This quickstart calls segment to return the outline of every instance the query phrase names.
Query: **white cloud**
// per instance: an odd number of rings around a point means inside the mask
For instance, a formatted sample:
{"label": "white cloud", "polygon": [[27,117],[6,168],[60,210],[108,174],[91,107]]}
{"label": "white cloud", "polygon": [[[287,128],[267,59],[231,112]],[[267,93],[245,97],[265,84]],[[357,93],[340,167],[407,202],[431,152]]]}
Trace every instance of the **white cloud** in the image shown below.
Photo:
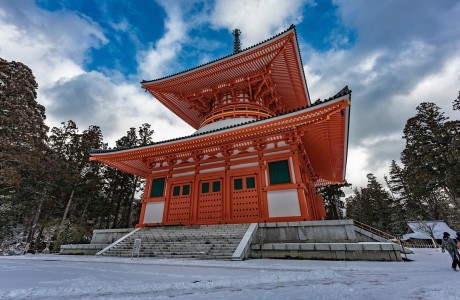
{"label": "white cloud", "polygon": [[44,97],[42,91],[53,86],[57,80],[69,78],[85,73],[81,65],[85,58],[86,50],[91,47],[96,47],[107,42],[101,30],[92,22],[86,18],[67,11],[47,12],[36,7],[31,1],[19,1],[20,5],[5,2],[0,10],[0,31],[2,35],[0,47],[0,57],[9,60],[21,61],[31,68],[39,85],[38,96],[38,101],[46,106],[57,100]]}
{"label": "white cloud", "polygon": [[302,5],[308,1],[298,0],[287,1],[283,0],[254,0],[250,1],[244,0],[223,0],[217,2],[210,18],[211,24],[217,28],[226,28],[230,31],[238,27],[242,32],[241,39],[243,48],[249,47],[278,33],[287,29],[289,25],[299,23],[302,19]]}
{"label": "white cloud", "polygon": [[[151,123],[154,129],[162,128],[154,136],[155,140],[163,140],[192,133],[191,129],[185,129],[180,120],[141,89],[137,83],[125,83],[117,72],[109,73],[116,76],[112,79],[98,72],[86,72],[82,66],[86,58],[87,52],[91,47],[97,47],[107,42],[100,28],[86,17],[67,11],[48,12],[40,9],[31,2],[23,1],[20,6],[4,5],[0,9],[0,31],[2,35],[0,47],[0,57],[9,60],[21,61],[31,68],[39,85],[37,100],[47,108],[47,118],[46,123],[50,126],[60,126],[61,122],[73,119],[82,131],[90,125],[98,125],[102,128],[105,140],[111,146],[131,127],[137,127],[146,122]],[[181,39],[181,28],[174,20],[169,27],[173,33],[158,43],[160,49],[168,49],[171,42]],[[120,30],[126,29],[126,25],[118,24]]]}
{"label": "white cloud", "polygon": [[458,95],[460,78],[460,40],[454,37],[460,36],[460,26],[452,26],[452,21],[460,12],[460,5],[449,2],[435,3],[428,1],[417,1],[417,5],[410,1],[386,1],[377,3],[366,1],[336,1],[342,23],[355,33],[357,37],[354,46],[344,50],[333,49],[325,53],[315,51],[306,45],[302,45],[305,71],[312,99],[327,98],[333,95],[346,84],[353,90],[350,129],[350,140],[347,179],[356,186],[366,186],[366,173],[374,173],[382,183],[384,174],[388,174],[391,159],[398,161],[405,142],[402,138],[405,121],[416,113],[415,109],[418,104],[425,101],[436,102],[448,115],[459,114],[452,111],[452,100]]}
{"label": "white cloud", "polygon": [[162,38],[153,45],[153,49],[141,53],[138,59],[141,73],[143,78],[147,80],[154,79],[171,74],[171,66],[175,61],[182,48],[182,44],[186,41],[187,35],[187,25],[183,19],[183,12],[178,2],[172,2],[174,3],[163,4],[167,14],[167,18],[165,22],[165,33]]}
{"label": "white cloud", "polygon": [[53,99],[63,99],[48,106],[48,110],[52,116],[59,116],[60,120],[55,120],[55,122],[73,119],[81,129],[92,125],[99,125],[104,135],[104,140],[113,146],[115,141],[123,136],[130,127],[138,127],[143,123],[149,123],[153,125],[153,130],[157,129],[154,139],[160,141],[192,133],[192,129],[188,130],[180,126],[178,118],[157,101],[153,100],[150,94],[146,93],[136,85],[123,83],[115,83],[101,73],[95,72],[89,72],[69,79],[57,81],[56,85],[46,91],[46,96]]}

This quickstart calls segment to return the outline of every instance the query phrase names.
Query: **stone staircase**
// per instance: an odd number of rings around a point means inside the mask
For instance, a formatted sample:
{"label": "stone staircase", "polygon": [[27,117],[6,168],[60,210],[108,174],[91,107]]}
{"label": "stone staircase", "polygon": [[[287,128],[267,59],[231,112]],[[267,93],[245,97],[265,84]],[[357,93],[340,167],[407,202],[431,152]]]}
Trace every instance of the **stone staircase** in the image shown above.
{"label": "stone staircase", "polygon": [[139,252],[139,257],[179,258],[220,259],[231,259],[240,242],[248,229],[249,224],[227,224],[225,225],[178,226],[158,227],[149,227],[143,228],[108,249],[101,251],[100,255],[112,256],[131,257],[133,253],[133,248],[135,239],[141,239],[141,244]]}

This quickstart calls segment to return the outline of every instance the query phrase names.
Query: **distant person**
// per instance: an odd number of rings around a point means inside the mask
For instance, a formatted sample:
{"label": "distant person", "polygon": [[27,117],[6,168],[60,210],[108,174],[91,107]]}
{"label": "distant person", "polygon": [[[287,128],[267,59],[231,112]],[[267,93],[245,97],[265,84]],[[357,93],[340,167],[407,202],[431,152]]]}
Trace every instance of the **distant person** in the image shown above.
{"label": "distant person", "polygon": [[460,253],[460,232],[457,232],[456,235],[456,240],[457,248],[459,251]]}
{"label": "distant person", "polygon": [[448,232],[444,232],[443,234],[442,243],[442,252],[444,253],[446,249],[451,256],[452,258],[452,264],[451,268],[455,271],[457,271],[457,265],[460,269],[460,253],[456,243],[453,239],[450,238],[450,234]]}

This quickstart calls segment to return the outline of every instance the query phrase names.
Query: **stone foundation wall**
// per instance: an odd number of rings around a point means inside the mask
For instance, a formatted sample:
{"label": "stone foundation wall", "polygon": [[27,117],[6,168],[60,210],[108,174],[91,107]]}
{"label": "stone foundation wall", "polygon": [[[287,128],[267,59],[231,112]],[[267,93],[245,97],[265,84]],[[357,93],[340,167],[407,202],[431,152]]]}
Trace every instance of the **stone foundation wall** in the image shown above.
{"label": "stone foundation wall", "polygon": [[255,240],[251,246],[250,258],[285,258],[308,259],[333,260],[354,260],[377,261],[402,261],[401,253],[402,249],[400,245],[389,242],[381,237],[354,226],[353,220],[327,220],[323,221],[284,222],[272,223],[265,223],[259,224],[259,228]]}
{"label": "stone foundation wall", "polygon": [[327,220],[323,221],[312,221],[290,222],[264,223],[259,224],[258,236],[264,243],[289,242],[298,242],[321,243],[326,242],[330,243],[337,242],[356,242],[357,238],[352,220]]}
{"label": "stone foundation wall", "polygon": [[120,238],[124,236],[135,229],[136,228],[124,228],[120,229],[105,229],[93,230],[93,235],[91,240],[91,244],[110,244],[116,241]]}
{"label": "stone foundation wall", "polygon": [[94,255],[101,250],[108,246],[108,244],[72,244],[70,245],[61,245],[60,252],[59,254],[70,255]]}

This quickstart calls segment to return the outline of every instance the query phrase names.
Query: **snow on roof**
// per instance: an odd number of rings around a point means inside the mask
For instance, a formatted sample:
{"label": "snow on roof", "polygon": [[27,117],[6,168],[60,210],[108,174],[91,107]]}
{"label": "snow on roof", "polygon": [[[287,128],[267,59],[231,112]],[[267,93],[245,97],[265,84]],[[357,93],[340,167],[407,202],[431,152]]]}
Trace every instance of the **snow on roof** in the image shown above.
{"label": "snow on roof", "polygon": [[448,232],[452,238],[456,238],[456,232],[452,229],[443,221],[419,221],[415,222],[407,222],[408,225],[413,232],[403,235],[403,240],[407,240],[411,238],[416,239],[432,239],[428,233],[428,228],[433,228],[433,231],[435,239],[442,239],[444,232]]}
{"label": "snow on roof", "polygon": [[247,118],[241,117],[243,118],[235,118],[220,120],[206,125],[197,130],[194,134],[197,134],[205,132],[224,128],[230,126],[239,125],[243,123],[250,122],[255,120],[255,118]]}

